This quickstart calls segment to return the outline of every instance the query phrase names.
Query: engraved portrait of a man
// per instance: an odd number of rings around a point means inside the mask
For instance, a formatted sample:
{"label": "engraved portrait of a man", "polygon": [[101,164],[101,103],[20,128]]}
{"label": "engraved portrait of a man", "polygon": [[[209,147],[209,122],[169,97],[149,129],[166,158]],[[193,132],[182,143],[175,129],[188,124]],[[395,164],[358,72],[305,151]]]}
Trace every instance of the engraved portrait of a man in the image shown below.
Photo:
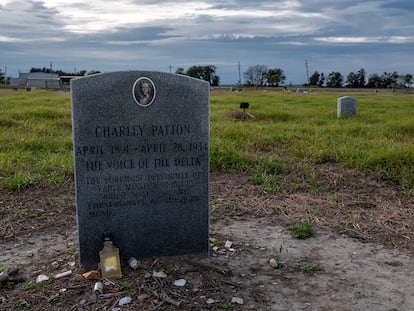
{"label": "engraved portrait of a man", "polygon": [[147,106],[151,105],[155,98],[155,88],[154,84],[149,78],[145,77],[141,77],[134,83],[133,90],[133,95],[135,100],[138,105],[143,106]]}

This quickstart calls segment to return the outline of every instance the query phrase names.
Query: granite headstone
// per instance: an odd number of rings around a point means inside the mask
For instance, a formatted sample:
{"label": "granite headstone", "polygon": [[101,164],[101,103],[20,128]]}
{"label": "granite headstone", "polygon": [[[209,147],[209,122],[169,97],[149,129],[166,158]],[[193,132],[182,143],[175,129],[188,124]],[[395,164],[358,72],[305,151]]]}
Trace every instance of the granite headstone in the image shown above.
{"label": "granite headstone", "polygon": [[86,268],[95,268],[99,260],[98,252],[102,247],[103,232],[111,232],[114,244],[120,249],[121,260],[127,261],[130,257],[143,258],[147,257],[191,254],[204,256],[208,255],[209,229],[209,83],[185,76],[165,73],[144,71],[128,71],[93,75],[71,80],[71,90],[75,167],[75,182],[79,251],[80,265]]}
{"label": "granite headstone", "polygon": [[339,118],[345,116],[354,116],[356,113],[356,99],[353,98],[349,96],[345,96],[337,99],[337,117]]}

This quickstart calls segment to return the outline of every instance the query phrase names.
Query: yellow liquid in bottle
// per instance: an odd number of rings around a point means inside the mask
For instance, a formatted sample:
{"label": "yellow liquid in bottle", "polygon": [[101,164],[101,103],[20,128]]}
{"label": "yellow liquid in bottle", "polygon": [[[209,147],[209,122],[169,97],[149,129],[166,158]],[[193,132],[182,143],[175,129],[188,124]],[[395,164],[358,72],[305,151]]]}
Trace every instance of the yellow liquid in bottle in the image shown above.
{"label": "yellow liquid in bottle", "polygon": [[114,246],[111,241],[104,241],[104,248],[99,252],[101,267],[101,273],[103,278],[114,279],[118,279],[122,278],[122,275],[119,254],[119,249]]}

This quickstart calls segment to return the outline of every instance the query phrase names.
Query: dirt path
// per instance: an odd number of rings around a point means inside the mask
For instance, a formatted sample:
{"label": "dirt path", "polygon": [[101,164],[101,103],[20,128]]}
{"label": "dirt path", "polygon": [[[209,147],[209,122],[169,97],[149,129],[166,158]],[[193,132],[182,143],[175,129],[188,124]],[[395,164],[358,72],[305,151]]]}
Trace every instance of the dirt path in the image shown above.
{"label": "dirt path", "polygon": [[[266,305],[269,310],[405,310],[414,310],[414,260],[403,252],[395,250],[391,251],[377,244],[363,243],[354,239],[326,232],[317,232],[314,237],[304,240],[294,238],[286,228],[267,224],[257,219],[219,221],[212,226],[220,233],[229,236],[233,236],[239,251],[228,260],[228,267],[237,272],[234,280],[262,293],[267,300]],[[283,244],[282,259],[286,265],[281,269],[272,269],[267,262]],[[257,267],[251,272],[253,266]]]}

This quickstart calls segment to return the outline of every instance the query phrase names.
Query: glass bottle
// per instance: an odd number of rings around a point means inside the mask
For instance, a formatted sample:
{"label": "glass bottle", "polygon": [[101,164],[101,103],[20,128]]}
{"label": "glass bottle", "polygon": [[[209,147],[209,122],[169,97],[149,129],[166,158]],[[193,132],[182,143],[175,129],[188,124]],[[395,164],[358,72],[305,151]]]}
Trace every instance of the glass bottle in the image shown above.
{"label": "glass bottle", "polygon": [[113,243],[111,240],[111,235],[108,233],[104,233],[104,238],[103,249],[99,253],[101,270],[102,278],[114,279],[118,279],[122,278],[121,266],[120,261],[119,253],[119,249],[113,245]]}

